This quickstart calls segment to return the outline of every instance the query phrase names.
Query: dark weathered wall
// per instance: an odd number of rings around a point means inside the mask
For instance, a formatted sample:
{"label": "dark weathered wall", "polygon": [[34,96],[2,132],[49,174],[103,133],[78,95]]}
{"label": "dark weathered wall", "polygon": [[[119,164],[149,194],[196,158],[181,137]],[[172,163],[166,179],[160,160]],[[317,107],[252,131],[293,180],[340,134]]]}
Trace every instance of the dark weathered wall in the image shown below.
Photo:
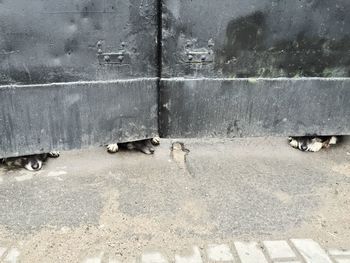
{"label": "dark weathered wall", "polygon": [[157,115],[157,79],[146,79],[144,80],[132,80],[118,81],[53,84],[29,86],[0,86],[0,158],[3,157],[46,152],[53,149],[77,149],[89,146],[96,146],[114,142],[121,142],[153,137],[158,134]]}
{"label": "dark weathered wall", "polygon": [[161,92],[162,100],[160,120],[162,136],[167,137],[226,137],[230,138],[248,136],[280,136],[316,134],[323,135],[350,134],[350,79],[308,79],[303,79],[203,79],[176,79],[163,80]]}

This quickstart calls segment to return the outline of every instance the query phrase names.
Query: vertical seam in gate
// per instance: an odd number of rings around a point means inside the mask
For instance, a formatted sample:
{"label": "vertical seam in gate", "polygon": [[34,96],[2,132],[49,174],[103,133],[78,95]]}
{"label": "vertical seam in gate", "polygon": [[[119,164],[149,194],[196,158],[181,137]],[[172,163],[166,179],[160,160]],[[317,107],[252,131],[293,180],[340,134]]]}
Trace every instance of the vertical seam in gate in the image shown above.
{"label": "vertical seam in gate", "polygon": [[160,80],[162,73],[162,0],[157,0],[157,76]]}
{"label": "vertical seam in gate", "polygon": [[161,101],[161,88],[162,68],[162,31],[163,27],[162,20],[163,5],[162,0],[157,0],[157,79],[158,77],[157,84],[157,118],[158,134],[161,135],[160,127],[161,127],[160,121]]}

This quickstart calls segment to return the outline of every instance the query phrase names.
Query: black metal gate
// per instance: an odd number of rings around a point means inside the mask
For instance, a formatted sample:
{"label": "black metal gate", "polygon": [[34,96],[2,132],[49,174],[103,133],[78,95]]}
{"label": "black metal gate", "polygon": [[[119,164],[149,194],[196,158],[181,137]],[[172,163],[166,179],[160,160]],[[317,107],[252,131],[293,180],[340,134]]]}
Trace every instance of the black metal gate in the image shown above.
{"label": "black metal gate", "polygon": [[350,2],[346,0],[329,1],[325,0],[302,0],[298,1],[278,0],[223,0],[217,1],[163,0],[163,59],[162,72],[160,130],[165,137],[218,137],[282,135],[329,134],[349,134],[350,130],[350,34]]}
{"label": "black metal gate", "polygon": [[45,0],[1,0],[0,8],[0,157],[13,156],[59,149],[69,149],[148,138],[160,133],[163,137],[218,137],[323,134],[350,134],[350,16],[350,2],[346,0],[302,0],[298,1],[278,0],[222,0],[218,1],[198,0]]}
{"label": "black metal gate", "polygon": [[19,0],[1,0],[0,6],[0,157],[28,154],[56,149],[69,149],[109,143],[113,141],[119,142],[147,138],[158,134],[157,117],[158,113],[157,44],[158,20],[158,4],[156,0],[33,0],[29,1]]}

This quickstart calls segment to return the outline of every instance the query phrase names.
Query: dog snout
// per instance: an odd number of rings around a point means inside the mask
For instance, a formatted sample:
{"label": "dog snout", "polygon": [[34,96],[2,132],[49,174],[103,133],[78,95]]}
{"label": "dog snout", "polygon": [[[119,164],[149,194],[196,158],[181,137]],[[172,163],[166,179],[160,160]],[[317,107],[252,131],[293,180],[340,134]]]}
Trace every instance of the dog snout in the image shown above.
{"label": "dog snout", "polygon": [[34,170],[38,170],[40,167],[39,163],[37,162],[35,162],[31,165]]}
{"label": "dog snout", "polygon": [[300,149],[303,151],[307,151],[308,147],[306,143],[304,143],[300,145]]}

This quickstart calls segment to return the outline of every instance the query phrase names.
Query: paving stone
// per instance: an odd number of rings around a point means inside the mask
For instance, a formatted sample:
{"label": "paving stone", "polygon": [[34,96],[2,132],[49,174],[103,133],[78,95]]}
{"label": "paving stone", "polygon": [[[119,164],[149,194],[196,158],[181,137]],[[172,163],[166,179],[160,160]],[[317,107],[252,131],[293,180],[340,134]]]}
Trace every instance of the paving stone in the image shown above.
{"label": "paving stone", "polygon": [[295,254],[289,245],[286,241],[264,241],[263,243],[271,259],[275,260],[276,259],[282,259],[287,258],[285,259],[292,258],[296,258],[296,256]]}
{"label": "paving stone", "polygon": [[5,263],[16,263],[20,254],[20,253],[17,248],[11,248],[7,254],[4,260]]}
{"label": "paving stone", "polygon": [[335,258],[335,261],[338,263],[350,263],[350,258]]}
{"label": "paving stone", "polygon": [[235,246],[240,259],[242,263],[266,263],[268,262],[265,257],[260,247],[259,247],[257,242],[234,242]]}
{"label": "paving stone", "polygon": [[101,263],[102,261],[103,253],[101,253],[100,256],[92,257],[85,259],[84,263]]}
{"label": "paving stone", "polygon": [[350,256],[350,250],[333,249],[332,249],[329,249],[328,252],[330,255],[337,256]]}
{"label": "paving stone", "polygon": [[8,248],[0,247],[0,258],[3,256],[7,249]]}
{"label": "paving stone", "polygon": [[142,256],[142,260],[141,258],[142,263],[167,263],[168,261],[161,253],[157,252],[147,252],[149,253],[144,253]]}
{"label": "paving stone", "polygon": [[320,246],[319,244],[314,241],[310,239],[292,239],[291,241],[296,248],[303,257],[307,263],[332,263],[331,259],[329,257],[326,253]]}
{"label": "paving stone", "polygon": [[338,263],[350,263],[350,258],[335,258],[335,261]]}
{"label": "paving stone", "polygon": [[194,246],[193,249],[193,254],[189,256],[183,256],[175,255],[175,263],[202,263],[202,260],[200,252],[198,247]]}
{"label": "paving stone", "polygon": [[232,262],[234,262],[234,258],[232,254],[228,245],[222,244],[221,245],[211,244],[212,245],[208,245],[207,252],[208,259],[211,261]]}

